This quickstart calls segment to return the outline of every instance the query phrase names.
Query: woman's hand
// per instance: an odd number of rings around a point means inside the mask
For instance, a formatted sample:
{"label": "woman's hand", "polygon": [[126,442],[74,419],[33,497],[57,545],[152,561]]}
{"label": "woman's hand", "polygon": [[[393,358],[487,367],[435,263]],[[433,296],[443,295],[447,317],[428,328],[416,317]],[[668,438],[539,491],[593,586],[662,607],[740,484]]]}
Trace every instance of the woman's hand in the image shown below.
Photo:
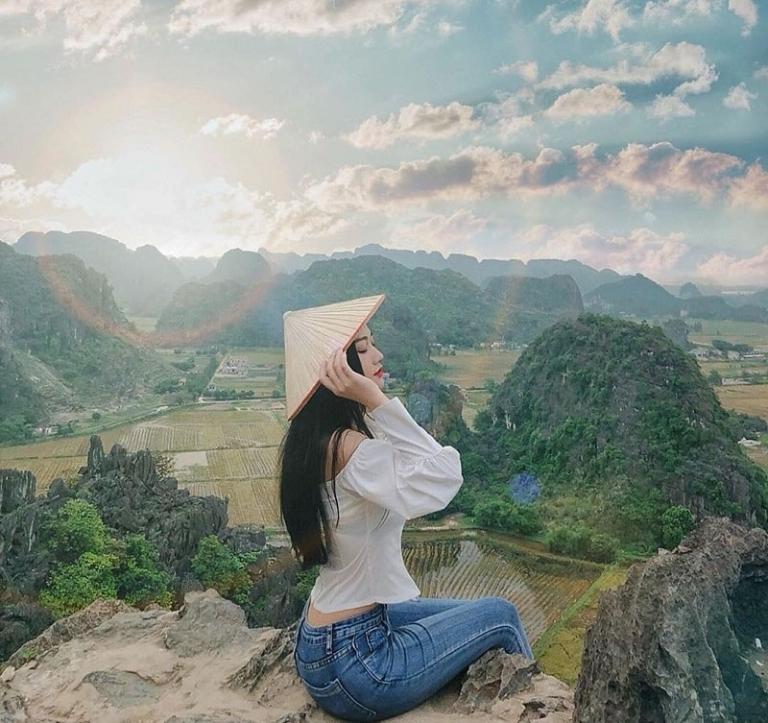
{"label": "woman's hand", "polygon": [[341,346],[321,363],[319,378],[322,384],[336,395],[362,403],[370,410],[387,400],[387,399],[375,381],[353,370],[348,363],[345,350]]}

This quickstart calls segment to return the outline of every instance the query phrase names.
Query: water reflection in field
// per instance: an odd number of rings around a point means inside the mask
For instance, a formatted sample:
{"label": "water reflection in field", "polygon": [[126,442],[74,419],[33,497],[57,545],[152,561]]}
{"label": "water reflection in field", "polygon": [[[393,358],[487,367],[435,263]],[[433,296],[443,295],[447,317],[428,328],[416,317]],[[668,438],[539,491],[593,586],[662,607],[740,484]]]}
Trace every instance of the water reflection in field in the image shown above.
{"label": "water reflection in field", "polygon": [[403,555],[407,567],[425,597],[449,597],[473,599],[488,596],[500,596],[512,601],[518,608],[531,643],[550,627],[571,604],[582,595],[603,570],[601,566],[551,555],[529,551],[503,536],[476,530],[434,533],[408,530],[403,537]]}

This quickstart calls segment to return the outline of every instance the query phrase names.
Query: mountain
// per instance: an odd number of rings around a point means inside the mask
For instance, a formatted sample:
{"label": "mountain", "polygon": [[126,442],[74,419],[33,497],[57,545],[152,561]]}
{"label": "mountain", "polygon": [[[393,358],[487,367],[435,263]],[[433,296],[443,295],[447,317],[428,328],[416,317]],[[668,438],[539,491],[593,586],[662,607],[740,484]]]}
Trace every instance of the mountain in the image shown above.
{"label": "mountain", "polygon": [[686,300],[683,305],[689,317],[711,320],[732,320],[768,323],[768,309],[753,303],[746,303],[740,306],[732,306],[725,298],[718,296],[702,296]]}
{"label": "mountain", "polygon": [[271,274],[270,264],[258,253],[237,248],[228,251],[220,258],[214,270],[201,280],[205,283],[235,282],[245,286],[261,283],[269,278]]}
{"label": "mountain", "polygon": [[542,278],[557,274],[567,274],[572,276],[583,294],[601,285],[621,278],[620,274],[608,269],[598,271],[576,260],[540,259],[531,260],[526,263],[515,259],[478,259],[472,256],[454,253],[445,257],[438,251],[416,251],[386,248],[378,244],[373,243],[358,247],[353,251],[334,252],[329,256],[319,254],[273,253],[260,247],[259,251],[274,269],[288,273],[306,269],[318,260],[335,260],[355,258],[362,256],[380,256],[412,269],[421,267],[436,270],[450,270],[461,274],[482,288],[489,279],[498,276],[530,276]]}
{"label": "mountain", "polygon": [[690,282],[689,282],[682,285],[679,290],[678,296],[682,299],[687,299],[694,298],[702,296],[702,293],[696,285]]}
{"label": "mountain", "polygon": [[527,341],[564,315],[574,315],[582,310],[580,294],[572,278],[564,276],[539,279],[519,277],[497,277],[489,289],[483,290],[455,271],[420,268],[410,269],[382,257],[364,255],[356,258],[317,261],[309,269],[290,275],[281,274],[246,291],[238,284],[205,288],[200,284],[180,288],[158,321],[157,328],[162,331],[188,329],[193,336],[211,329],[212,338],[240,344],[282,344],[282,313],[286,310],[324,304],[360,296],[384,293],[389,297],[376,317],[377,336],[387,350],[396,349],[396,339],[378,331],[380,323],[393,330],[396,318],[423,338],[418,347],[426,350],[429,341],[466,346],[482,341],[493,341],[503,336],[509,341]]}
{"label": "mountain", "polygon": [[201,257],[168,257],[179,270],[186,281],[193,281],[202,279],[209,274],[215,269],[218,259],[214,257],[199,256]]}
{"label": "mountain", "polygon": [[486,286],[486,294],[494,321],[495,337],[504,337],[508,340],[528,342],[559,319],[564,317],[575,316],[583,311],[583,301],[577,285],[571,275],[554,275],[547,278],[516,276],[491,277]]}
{"label": "mountain", "polygon": [[768,308],[768,288],[754,293],[751,297],[752,303]]}
{"label": "mountain", "polygon": [[575,260],[545,259],[530,259],[526,265],[526,274],[540,278],[557,274],[561,275],[565,274],[571,276],[578,286],[582,294],[586,294],[599,286],[620,280],[622,276],[613,270],[605,269],[599,271],[587,265]]}
{"label": "mountain", "polygon": [[692,357],[672,342],[660,328],[586,313],[575,319],[563,320],[547,329],[525,349],[475,422],[479,446],[475,453],[489,464],[496,479],[503,481],[523,470],[537,475],[542,485],[544,503],[555,517],[582,520],[629,543],[657,544],[661,536],[659,528],[662,512],[670,505],[687,506],[698,519],[707,514],[724,514],[752,525],[768,523],[768,475],[744,455],[736,440],[731,415],[725,411]]}
{"label": "mountain", "polygon": [[649,317],[667,315],[677,315],[682,305],[681,301],[655,282],[639,273],[612,283],[602,285],[585,295],[584,300],[585,308],[590,311],[615,315],[624,314],[642,317]]}
{"label": "mountain", "polygon": [[67,233],[55,231],[45,233],[29,232],[20,237],[14,248],[18,252],[33,256],[71,254],[77,256],[88,266],[104,274],[112,286],[117,303],[130,314],[142,316],[155,316],[170,299],[174,290],[186,281],[183,274],[175,264],[152,245],[145,245],[132,250],[113,238],[86,231]]}
{"label": "mountain", "polygon": [[[32,424],[46,420],[56,412],[82,408],[95,403],[106,404],[138,396],[169,371],[154,353],[133,346],[134,330],[115,303],[110,285],[104,275],[89,268],[75,255],[33,256],[16,253],[11,246],[0,243],[0,426]],[[0,436],[13,437],[7,429]]]}

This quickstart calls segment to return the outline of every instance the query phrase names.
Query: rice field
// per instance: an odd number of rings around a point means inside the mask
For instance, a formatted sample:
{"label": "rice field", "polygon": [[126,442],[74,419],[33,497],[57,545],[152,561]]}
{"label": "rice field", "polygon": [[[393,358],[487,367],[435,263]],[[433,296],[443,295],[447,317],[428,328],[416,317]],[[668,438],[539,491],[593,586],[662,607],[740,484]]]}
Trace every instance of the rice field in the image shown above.
{"label": "rice field", "polygon": [[[167,454],[174,460],[175,474],[180,486],[195,494],[229,497],[229,524],[253,523],[276,527],[280,525],[275,474],[278,447],[285,429],[284,404],[276,400],[268,402],[232,402],[208,404],[176,411],[105,431],[99,435],[106,452],[117,442],[131,452],[146,449]],[[38,480],[37,492],[44,495],[54,478],[74,476],[85,463],[89,444],[89,435],[0,448],[0,467],[31,470]]]}
{"label": "rice field", "polygon": [[740,378],[746,374],[757,375],[764,375],[768,374],[768,362],[762,361],[712,360],[714,361],[704,361],[700,360],[699,364],[702,374],[706,376],[711,370],[716,370],[721,376],[726,377]]}
{"label": "rice field", "polygon": [[728,320],[721,321],[713,320],[702,320],[691,318],[686,318],[685,323],[691,326],[698,321],[702,326],[702,332],[689,332],[689,341],[710,345],[713,339],[722,339],[731,343],[747,343],[759,351],[768,351],[768,325],[756,322],[747,322]]}
{"label": "rice field", "polygon": [[458,385],[465,390],[484,386],[486,379],[493,379],[499,383],[512,367],[520,355],[520,351],[497,351],[457,350],[455,356],[441,355],[433,357],[434,361],[447,365],[447,370],[437,376],[441,381]]}
{"label": "rice field", "polygon": [[516,604],[532,644],[562,615],[564,610],[581,597],[602,572],[603,566],[568,559],[546,554],[534,554],[511,543],[501,536],[478,531],[456,533],[435,538],[434,534],[408,531],[404,537],[403,554],[406,566],[425,597],[450,597],[472,599],[489,596],[500,596]]}
{"label": "rice field", "polygon": [[757,384],[753,385],[721,386],[715,387],[715,392],[724,408],[752,415],[756,415],[768,420],[768,384]]}

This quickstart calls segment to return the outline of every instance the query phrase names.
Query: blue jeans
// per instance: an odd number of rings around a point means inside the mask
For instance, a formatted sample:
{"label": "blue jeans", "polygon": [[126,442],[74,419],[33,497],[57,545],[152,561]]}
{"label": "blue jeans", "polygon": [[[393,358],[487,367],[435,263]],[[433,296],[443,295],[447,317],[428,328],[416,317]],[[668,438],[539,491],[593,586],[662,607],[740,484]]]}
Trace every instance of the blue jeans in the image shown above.
{"label": "blue jeans", "polygon": [[310,695],[324,711],[341,719],[355,721],[380,720],[410,710],[429,698],[463,671],[489,649],[502,648],[509,653],[518,652],[533,660],[533,654],[515,605],[501,597],[488,597],[475,600],[425,598],[417,597],[400,603],[378,604],[372,610],[325,626],[310,626],[306,620],[307,603],[299,621],[294,656],[298,674]]}

